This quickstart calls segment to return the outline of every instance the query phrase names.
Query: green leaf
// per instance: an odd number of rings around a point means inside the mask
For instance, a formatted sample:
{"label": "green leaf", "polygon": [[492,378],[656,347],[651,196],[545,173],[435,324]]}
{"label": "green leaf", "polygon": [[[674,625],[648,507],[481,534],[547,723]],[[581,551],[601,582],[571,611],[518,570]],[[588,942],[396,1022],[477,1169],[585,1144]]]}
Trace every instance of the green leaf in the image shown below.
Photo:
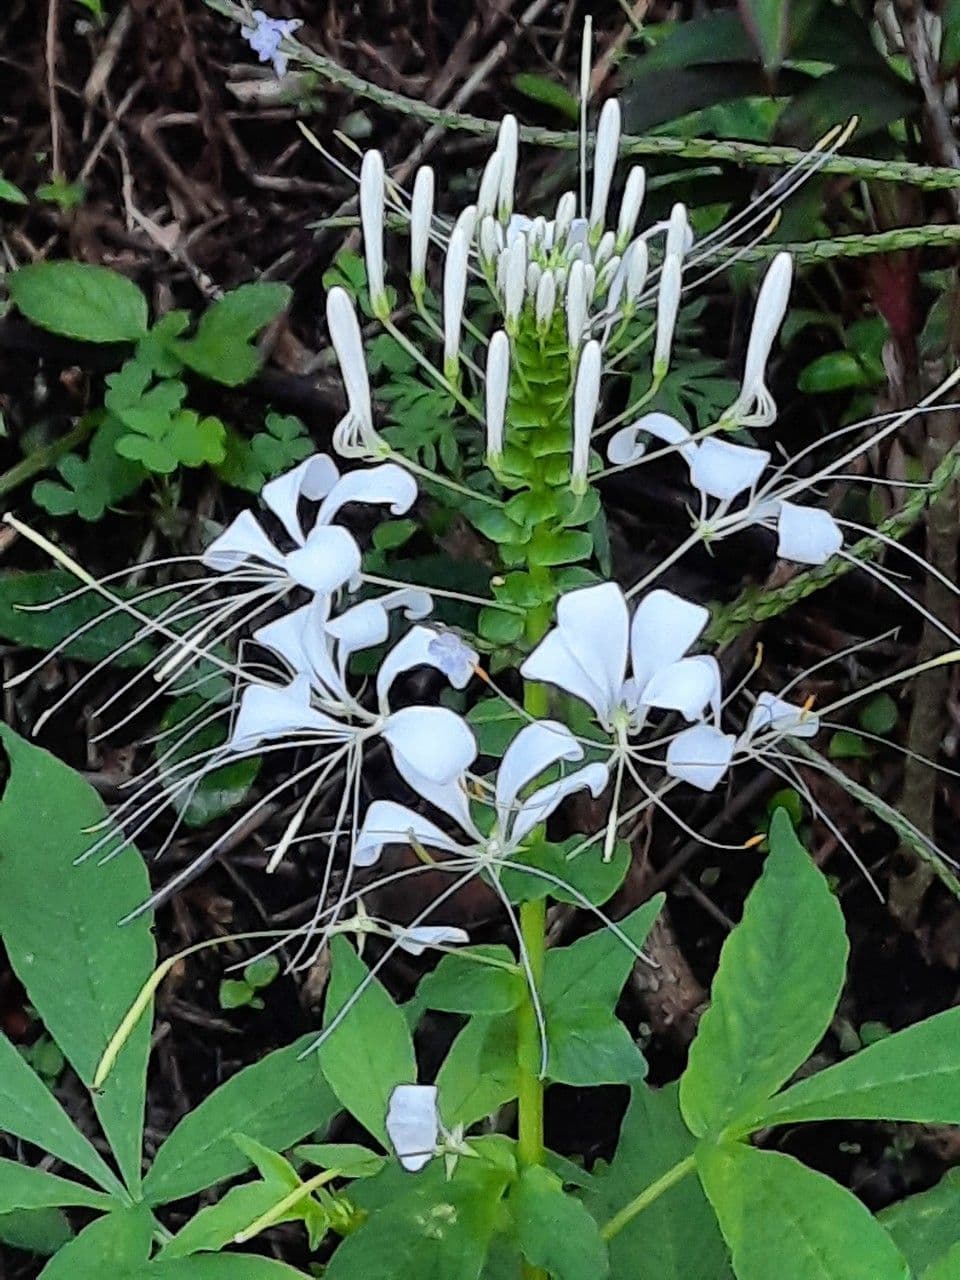
{"label": "green leaf", "polygon": [[[35,503],[55,516],[77,515],[90,523],[100,520],[106,511],[138,490],[147,476],[141,464],[117,454],[117,443],[125,434],[126,428],[118,420],[108,415],[91,439],[86,459],[75,453],[69,453],[59,460],[56,467],[62,482],[42,478],[33,485],[32,496]],[[95,599],[103,608],[102,599],[91,591],[83,600]]]}
{"label": "green leaf", "polygon": [[147,331],[147,301],[139,288],[123,275],[99,265],[67,261],[32,263],[7,276],[7,285],[12,302],[31,322],[53,333],[95,343],[135,341]]}
{"label": "green leaf", "polygon": [[[619,840],[609,861],[601,859],[599,841],[574,858],[568,857],[568,853],[583,844],[583,836],[575,835],[562,844],[542,840],[532,844],[511,859],[511,867],[504,869],[501,878],[502,886],[512,902],[516,903],[548,897],[582,907],[585,899],[594,906],[607,902],[621,885],[632,860],[632,852],[628,842]],[[534,868],[547,874],[542,875],[514,870],[518,865]]]}
{"label": "green leaf", "polygon": [[397,1084],[417,1082],[417,1069],[411,1037],[403,1013],[376,979],[370,979],[367,967],[344,937],[336,937],[331,944],[332,969],[324,1013],[324,1025],[328,1026],[364,983],[365,988],[337,1028],[325,1041],[319,1051],[324,1076],[344,1107],[382,1143],[388,1145],[385,1121],[391,1093]]}
{"label": "green leaf", "polygon": [[513,83],[515,89],[528,98],[554,109],[572,121],[578,120],[578,108],[577,99],[559,82],[544,76],[531,73],[519,73],[514,76]]}
{"label": "green leaf", "polygon": [[742,921],[728,937],[722,949],[709,1008],[702,1018],[680,1086],[681,1109],[693,1134],[717,1133],[772,1095],[812,1051],[828,1027],[842,987],[848,948],[841,911],[826,881],[798,841],[784,809],[773,815],[769,838],[771,848],[762,875],[747,899]]}
{"label": "green leaf", "polygon": [[504,1104],[517,1096],[518,1076],[515,1020],[511,1018],[474,1016],[458,1034],[437,1074],[439,1109],[447,1126],[461,1124],[466,1127],[491,1114]]}
{"label": "green leaf", "polygon": [[[118,922],[149,896],[149,882],[143,862],[133,846],[124,846],[105,866],[92,859],[76,867],[73,861],[91,845],[90,829],[105,817],[106,807],[91,786],[53,756],[0,725],[0,739],[11,770],[0,806],[0,931],[12,965],[46,1027],[84,1082],[92,1081],[103,1052],[152,971],[156,956],[149,915],[120,928]],[[151,1019],[145,1015],[127,1040],[113,1069],[92,1100],[130,1190],[139,1187],[147,1062],[150,1047]]]}
{"label": "green leaf", "polygon": [[740,0],[739,8],[742,19],[759,53],[765,70],[769,72],[778,70],[786,52],[789,29],[790,0]]}
{"label": "green leaf", "polygon": [[181,1258],[200,1252],[216,1252],[233,1241],[237,1233],[248,1227],[280,1201],[283,1195],[275,1185],[262,1181],[232,1187],[216,1204],[205,1207],[197,1212],[161,1250],[159,1258],[165,1261]]}
{"label": "green leaf", "polygon": [[528,561],[531,565],[550,566],[566,564],[591,557],[593,549],[593,540],[589,533],[579,530],[561,530],[546,534],[538,533],[528,551]]}
{"label": "green leaf", "polygon": [[878,372],[875,368],[866,366],[863,360],[850,351],[842,350],[821,355],[805,367],[798,378],[798,389],[807,394],[829,393],[843,390],[873,387],[882,376],[882,369]]}
{"label": "green leaf", "polygon": [[509,1199],[521,1251],[530,1264],[547,1270],[557,1280],[603,1280],[609,1273],[609,1259],[596,1222],[580,1201],[565,1193],[560,1178],[544,1168],[535,1166],[524,1170]]}
{"label": "green leaf", "polygon": [[210,307],[200,319],[195,336],[191,339],[173,341],[171,348],[184,364],[203,376],[229,386],[236,386],[248,381],[259,371],[261,360],[259,353],[250,341],[288,305],[293,293],[287,285],[275,283],[258,282],[244,285],[226,295]]}
{"label": "green leaf", "polygon": [[606,1010],[581,1007],[549,1014],[547,1028],[548,1050],[548,1078],[554,1082],[583,1087],[633,1082],[644,1079],[647,1072],[647,1064],[640,1049],[621,1022]]}
{"label": "green leaf", "polygon": [[284,1263],[251,1254],[231,1252],[218,1255],[204,1255],[167,1261],[157,1260],[133,1274],[119,1275],[115,1280],[304,1280],[304,1273]]}
{"label": "green leaf", "polygon": [[87,1188],[70,1180],[56,1176],[43,1170],[0,1158],[0,1215],[11,1211],[55,1207],[80,1207],[108,1210],[115,1204],[110,1196]]}
{"label": "green leaf", "polygon": [[952,1248],[922,1273],[922,1280],[960,1280],[960,1244]]}
{"label": "green leaf", "polygon": [[[645,1209],[608,1243],[612,1274],[615,1280],[732,1280],[727,1251],[712,1210],[697,1179],[688,1178],[677,1183]],[[613,1160],[607,1165],[599,1164],[584,1199],[596,1219],[602,1224],[671,1169],[691,1155],[695,1144],[679,1112],[678,1087],[677,1082],[657,1091],[644,1085],[634,1087]]]}
{"label": "green leaf", "polygon": [[98,1277],[121,1277],[135,1268],[138,1275],[149,1256],[155,1224],[147,1206],[139,1205],[133,1208],[117,1210],[96,1220],[56,1254],[43,1270],[40,1280],[94,1280]]}
{"label": "green leaf", "polygon": [[858,1053],[798,1083],[756,1108],[749,1119],[751,1127],[834,1118],[906,1121],[929,1124],[960,1124],[960,1008],[952,1008],[878,1041]]}
{"label": "green leaf", "polygon": [[888,694],[882,693],[874,696],[861,708],[858,714],[858,720],[861,728],[870,733],[880,735],[890,733],[896,726],[899,716],[899,711],[896,701]]}
{"label": "green leaf", "polygon": [[324,1169],[337,1169],[343,1176],[353,1178],[374,1176],[385,1166],[386,1158],[377,1154],[358,1144],[352,1143],[324,1143],[322,1144],[305,1144],[297,1147],[294,1154],[300,1159]]}
{"label": "green leaf", "polygon": [[740,1143],[716,1145],[704,1142],[697,1149],[697,1169],[732,1254],[737,1280],[769,1280],[774,1261],[778,1280],[909,1280],[908,1265],[892,1241],[861,1202],[837,1183],[779,1152],[756,1150]]}
{"label": "green leaf", "polygon": [[[261,762],[259,757],[253,756],[224,764],[203,774],[199,781],[177,795],[173,803],[188,827],[201,828],[241,804],[259,773]],[[202,708],[208,704],[208,700],[197,694],[188,694],[172,701],[161,719],[161,730],[170,730],[194,716],[189,733],[185,733],[180,743],[171,750],[168,739],[160,739],[156,753],[164,756],[165,770],[174,770],[183,762],[184,770],[172,773],[167,786],[196,769],[195,757],[199,753],[221,745],[226,739],[227,727],[218,720],[197,729],[198,719],[205,719]]]}
{"label": "green leaf", "polygon": [[384,1204],[372,1211],[360,1230],[348,1236],[336,1251],[324,1275],[327,1280],[478,1280],[491,1238],[497,1225],[501,1198],[510,1177],[510,1170],[483,1159],[462,1159],[450,1181],[445,1180],[442,1162],[436,1160],[415,1177],[398,1175],[389,1166],[384,1173],[364,1184],[364,1192],[373,1191],[382,1178],[389,1193]]}
{"label": "green leaf", "polygon": [[934,1262],[960,1242],[960,1168],[948,1171],[938,1184],[927,1191],[910,1196],[884,1210],[878,1215],[878,1219],[907,1260],[913,1274],[919,1277]]}
{"label": "green leaf", "polygon": [[[433,971],[425,975],[418,986],[416,997],[418,1004],[425,1008],[464,1014],[506,1014],[515,1009],[524,997],[525,987],[522,975],[509,949],[503,944],[462,949],[459,953],[445,955]],[[470,959],[474,954],[499,961],[496,967]]]}
{"label": "green leaf", "polygon": [[324,1083],[316,1054],[302,1055],[316,1037],[311,1034],[237,1072],[182,1119],[160,1148],[144,1183],[144,1194],[151,1204],[162,1204],[181,1199],[243,1172],[252,1163],[233,1141],[238,1132],[280,1151],[327,1125],[339,1106]]}
{"label": "green leaf", "polygon": [[55,1253],[73,1238],[73,1232],[65,1215],[58,1208],[16,1211],[0,1215],[0,1242],[30,1253],[47,1256]]}
{"label": "green leaf", "polygon": [[85,1173],[108,1191],[120,1191],[121,1186],[92,1144],[73,1124],[43,1081],[33,1072],[22,1056],[4,1035],[0,1035],[0,1131],[40,1147],[76,1169]]}
{"label": "green leaf", "polygon": [[524,629],[524,620],[523,615],[493,606],[485,606],[479,611],[478,628],[480,637],[496,648],[513,644],[522,636]]}
{"label": "green leaf", "polygon": [[8,203],[24,205],[28,203],[27,197],[20,188],[8,180],[0,176],[0,201],[4,201]]}

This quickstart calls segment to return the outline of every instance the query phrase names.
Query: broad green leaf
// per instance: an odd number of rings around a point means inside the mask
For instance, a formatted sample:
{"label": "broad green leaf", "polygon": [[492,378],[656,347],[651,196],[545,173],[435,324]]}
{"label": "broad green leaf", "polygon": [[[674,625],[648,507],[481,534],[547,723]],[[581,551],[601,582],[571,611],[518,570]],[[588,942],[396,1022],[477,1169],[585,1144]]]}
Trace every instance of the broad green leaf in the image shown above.
{"label": "broad green leaf", "polygon": [[181,1258],[200,1252],[216,1252],[233,1241],[237,1233],[248,1227],[280,1201],[284,1193],[268,1182],[259,1181],[230,1188],[218,1202],[202,1209],[191,1218],[161,1251],[158,1257],[165,1261]]}
{"label": "broad green leaf", "polygon": [[948,1171],[938,1184],[926,1191],[912,1195],[882,1211],[877,1218],[907,1259],[913,1274],[918,1277],[924,1274],[925,1269],[960,1242],[960,1168]]}
{"label": "broad green leaf", "polygon": [[702,1018],[680,1086],[681,1110],[691,1131],[698,1136],[719,1131],[769,1098],[809,1055],[827,1029],[842,987],[848,947],[840,908],[827,883],[796,838],[785,810],[776,810],[770,827],[770,851],[761,877],[747,899],[742,921],[724,943],[708,1009]]}
{"label": "broad green leaf", "polygon": [[0,1243],[34,1254],[48,1256],[55,1253],[73,1238],[73,1231],[64,1213],[55,1207],[46,1209],[22,1210],[0,1215]]}
{"label": "broad green leaf", "polygon": [[[622,988],[636,960],[634,952],[608,928],[603,927],[568,946],[548,950],[542,992],[548,1040],[548,1076],[556,1082],[585,1086],[639,1080],[647,1073],[643,1055],[613,1012]],[[617,923],[617,929],[637,947],[641,947],[662,905],[664,895],[658,895]]]}
{"label": "broad green leaf", "polygon": [[141,290],[125,276],[102,266],[70,261],[31,263],[6,278],[11,299],[20,311],[33,323],[51,332],[85,341],[100,343],[135,341],[147,331],[147,302]]}
{"label": "broad green leaf", "polygon": [[891,1239],[860,1201],[837,1183],[782,1153],[757,1150],[740,1143],[716,1145],[704,1141],[697,1149],[697,1169],[732,1254],[736,1280],[770,1280],[772,1267],[778,1280],[909,1280],[908,1266]]}
{"label": "broad green leaf", "polygon": [[496,1111],[499,1107],[517,1096],[518,1076],[515,1018],[474,1016],[458,1034],[437,1074],[439,1110],[445,1124],[468,1126]]}
{"label": "broad green leaf", "polygon": [[381,1170],[385,1163],[385,1158],[358,1144],[352,1143],[324,1143],[322,1144],[304,1144],[297,1147],[294,1154],[299,1158],[322,1169],[338,1169],[343,1176],[352,1178],[373,1176]]}
{"label": "broad green leaf", "polygon": [[49,1090],[5,1036],[0,1035],[0,1131],[40,1147],[88,1176],[109,1191],[121,1191],[120,1184],[91,1143],[73,1124]]}
{"label": "broad green leaf", "polygon": [[9,1159],[0,1158],[0,1214],[5,1214],[13,1210],[58,1207],[84,1207],[107,1211],[116,1204],[109,1195],[92,1190],[72,1181]]}
{"label": "broad green leaf", "polygon": [[[506,1014],[514,1010],[524,997],[525,986],[523,977],[509,949],[502,945],[462,949],[459,953],[444,955],[436,968],[421,979],[416,994],[417,1005],[425,1008],[463,1014]],[[472,960],[471,955],[481,955],[499,962],[496,966]]]}
{"label": "broad green leaf", "polygon": [[96,1220],[84,1229],[79,1235],[56,1254],[43,1270],[40,1280],[97,1280],[104,1277],[120,1277],[144,1267],[149,1256],[155,1224],[146,1206],[140,1205],[133,1208],[117,1210]]}
{"label": "broad green leaf", "polygon": [[544,1268],[557,1280],[603,1280],[610,1273],[607,1249],[600,1236],[598,1225],[581,1202],[565,1192],[561,1180],[545,1168],[534,1166],[524,1170],[508,1200],[523,1257],[534,1266]]}
{"label": "broad green leaf", "polygon": [[775,72],[780,66],[786,51],[790,22],[791,0],[739,0],[739,10],[743,21],[759,53],[765,70]]}
{"label": "broad green leaf", "polygon": [[182,362],[201,375],[228,386],[236,386],[248,381],[258,372],[261,364],[259,353],[250,341],[287,306],[292,295],[288,285],[260,282],[241,286],[213,304],[200,319],[195,336],[191,339],[175,340],[170,347]]}
{"label": "broad green leaf", "polygon": [[922,1274],[921,1280],[960,1280],[960,1244],[953,1247],[945,1254],[928,1267]]}
{"label": "broad green leaf", "polygon": [[[331,946],[332,969],[323,1022],[328,1027],[348,1002],[354,1001],[342,1021],[321,1046],[319,1054],[324,1076],[344,1107],[372,1134],[384,1144],[388,1143],[385,1121],[391,1093],[397,1084],[417,1082],[417,1068],[411,1036],[403,1013],[376,979],[371,979],[366,965],[344,938],[336,937]],[[362,985],[362,994],[355,998]]]}
{"label": "broad green leaf", "polygon": [[578,107],[577,100],[566,87],[554,79],[534,73],[522,72],[513,77],[513,86],[518,92],[535,101],[554,109],[572,121],[576,121],[578,117]]}
{"label": "broad green leaf", "polygon": [[[148,915],[121,928],[118,922],[150,894],[144,862],[130,845],[101,867],[94,858],[76,867],[73,861],[91,845],[90,830],[107,814],[103,802],[85,780],[47,752],[26,742],[7,727],[0,726],[0,740],[11,770],[0,804],[0,931],[12,965],[53,1038],[86,1084],[93,1080],[101,1056],[155,966],[155,947]],[[116,1065],[92,1100],[130,1190],[139,1187],[147,1061],[150,1047],[151,1019],[145,1015],[122,1047]]]}
{"label": "broad green leaf", "polygon": [[500,1201],[510,1176],[509,1169],[482,1159],[461,1159],[451,1180],[446,1182],[442,1161],[435,1161],[416,1176],[399,1174],[394,1167],[363,1184],[364,1192],[375,1196],[380,1179],[389,1193],[384,1203],[373,1210],[360,1229],[346,1238],[335,1253],[325,1273],[325,1280],[470,1280],[479,1277],[498,1219]]}
{"label": "broad green leaf", "polygon": [[133,1274],[120,1275],[116,1280],[304,1280],[304,1273],[283,1263],[255,1255],[231,1252],[220,1255],[205,1255],[167,1261],[157,1260]]}
{"label": "broad green leaf", "polygon": [[896,1120],[935,1124],[960,1124],[960,1008],[953,1008],[879,1040],[860,1052],[800,1082],[764,1104],[759,1105],[750,1117],[750,1127],[834,1118]]}
{"label": "broad green leaf", "polygon": [[[612,1276],[617,1280],[732,1280],[727,1249],[717,1227],[715,1216],[696,1177],[689,1177],[676,1184],[638,1215],[608,1243]],[[642,1084],[634,1088],[614,1156],[609,1165],[599,1164],[584,1198],[593,1215],[602,1224],[663,1175],[692,1154],[695,1144],[680,1114],[677,1083],[656,1091]]]}
{"label": "broad green leaf", "polygon": [[181,1199],[243,1172],[252,1163],[233,1140],[238,1133],[281,1151],[325,1126],[339,1107],[323,1079],[316,1053],[302,1056],[316,1037],[309,1035],[237,1072],[182,1119],[159,1150],[144,1183],[144,1193],[150,1204],[158,1205]]}
{"label": "broad green leaf", "polygon": [[[510,867],[504,869],[501,879],[504,890],[514,903],[548,897],[582,907],[585,900],[595,905],[607,902],[620,886],[631,863],[632,853],[628,841],[618,841],[608,862],[599,856],[599,844],[595,844],[576,857],[570,858],[568,854],[583,843],[583,836],[577,835],[560,844],[543,840],[534,843],[512,857]],[[521,871],[513,869],[522,865],[536,869],[532,871]]]}

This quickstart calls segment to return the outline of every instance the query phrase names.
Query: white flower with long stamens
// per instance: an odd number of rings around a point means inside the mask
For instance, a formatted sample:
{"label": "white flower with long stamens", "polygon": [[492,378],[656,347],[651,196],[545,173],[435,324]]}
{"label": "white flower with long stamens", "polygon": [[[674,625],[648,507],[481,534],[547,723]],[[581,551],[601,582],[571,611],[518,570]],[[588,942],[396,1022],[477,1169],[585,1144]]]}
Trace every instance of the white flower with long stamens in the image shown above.
{"label": "white flower with long stamens", "polygon": [[[360,548],[350,532],[333,522],[347,503],[387,504],[394,515],[405,514],[417,499],[417,483],[403,468],[391,462],[341,476],[331,457],[319,453],[303,461],[297,467],[265,485],[261,495],[266,506],[281,523],[294,546],[289,552],[278,548],[252,514],[245,510],[213,541],[202,556],[203,565],[219,573],[229,573],[260,562],[295,584],[315,593],[330,593],[353,581],[358,583],[361,564]],[[304,531],[299,512],[300,499],[321,502],[309,533]]]}
{"label": "white flower with long stamens", "polygon": [[386,293],[384,273],[384,247],[383,243],[385,196],[385,175],[383,159],[379,151],[371,150],[364,153],[360,175],[360,211],[368,286],[372,309],[378,317],[383,318],[389,314],[389,305]]}
{"label": "white flower with long stamens", "polygon": [[598,340],[589,340],[581,353],[575,384],[573,411],[573,440],[571,470],[571,488],[576,495],[586,493],[589,467],[591,437],[599,403],[600,382],[602,369],[602,349]]}
{"label": "white flower with long stamens", "polygon": [[518,124],[515,116],[508,114],[502,119],[498,134],[496,149],[501,157],[501,161],[497,207],[499,220],[504,224],[508,223],[513,212],[514,196],[518,156]]}
{"label": "white flower with long stamens", "polygon": [[469,245],[466,228],[458,224],[451,234],[445,264],[443,288],[444,372],[445,377],[451,382],[456,382],[459,374],[459,358],[462,322],[467,276]]}
{"label": "white flower with long stamens", "polygon": [[[520,666],[524,679],[556,685],[587,703],[607,732],[636,731],[643,726],[649,708],[678,709],[689,720],[697,719],[708,705],[719,713],[720,677],[715,658],[685,656],[705,628],[709,615],[706,609],[665,590],[654,590],[641,601],[631,621],[623,591],[613,582],[572,590],[561,597],[557,606],[557,623]],[[627,678],[628,654],[633,675]]]}
{"label": "white flower with long stamens", "polygon": [[434,170],[429,166],[422,166],[418,170],[415,180],[411,202],[410,223],[411,288],[416,298],[422,296],[426,282],[426,266],[433,215],[435,183]]}
{"label": "white flower with long stamens", "polygon": [[764,278],[758,295],[745,363],[742,387],[737,398],[721,417],[722,422],[739,426],[760,427],[771,425],[776,419],[776,404],[765,383],[766,367],[774,341],[783,321],[788,303],[792,279],[793,265],[791,256],[784,252],[775,257]]}
{"label": "white flower with long stamens", "polygon": [[338,361],[347,395],[347,412],[334,429],[333,446],[341,456],[365,458],[382,457],[389,450],[373,426],[371,394],[361,332],[353,302],[346,290],[340,286],[334,286],[327,295],[326,314],[331,339]]}
{"label": "white flower with long stamens", "polygon": [[510,343],[506,330],[498,330],[490,339],[487,356],[485,390],[486,424],[486,454],[488,465],[496,469],[502,460],[504,441],[504,427],[510,380]]}
{"label": "white flower with long stamens", "polygon": [[662,381],[669,369],[674,332],[678,315],[682,284],[682,265],[679,255],[671,254],[666,257],[662,268],[657,301],[655,349],[653,359],[653,372],[655,380]]}
{"label": "white flower with long stamens", "polygon": [[411,837],[419,844],[477,862],[479,869],[489,869],[517,854],[530,834],[549,818],[567,796],[586,789],[597,798],[607,786],[608,774],[606,764],[590,763],[520,799],[521,793],[543,773],[562,761],[575,763],[583,759],[584,750],[565,726],[555,721],[538,721],[525,725],[509,745],[498,768],[493,798],[493,825],[485,834],[471,816],[465,776],[438,785],[398,759],[397,767],[414,790],[457,824],[462,834],[458,837],[450,836],[428,818],[396,802],[378,799],[369,806],[352,854],[355,865],[367,867],[377,864],[386,845],[407,843]]}
{"label": "white flower with long stamens", "polygon": [[646,175],[643,166],[633,165],[629,171],[625,185],[619,213],[616,235],[616,251],[622,254],[633,237],[644,199],[646,186]]}
{"label": "white flower with long stamens", "polygon": [[598,241],[603,232],[611,183],[618,156],[621,126],[621,114],[619,102],[615,97],[604,102],[597,129],[593,168],[593,180],[589,221],[590,238],[592,242]]}

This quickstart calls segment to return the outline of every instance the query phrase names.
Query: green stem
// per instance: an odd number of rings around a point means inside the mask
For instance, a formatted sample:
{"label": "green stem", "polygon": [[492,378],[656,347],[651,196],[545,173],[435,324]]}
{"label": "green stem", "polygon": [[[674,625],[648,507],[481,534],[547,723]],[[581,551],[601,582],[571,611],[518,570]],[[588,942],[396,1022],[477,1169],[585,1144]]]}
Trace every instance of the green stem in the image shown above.
{"label": "green stem", "polygon": [[0,497],[5,496],[39,473],[51,467],[62,457],[76,446],[84,442],[93,432],[94,424],[88,414],[80,419],[72,429],[60,438],[40,448],[36,449],[0,476]]}
{"label": "green stem", "polygon": [[694,1155],[690,1155],[667,1171],[659,1178],[641,1192],[604,1224],[599,1233],[606,1242],[615,1237],[640,1213],[693,1171],[695,1167]]}

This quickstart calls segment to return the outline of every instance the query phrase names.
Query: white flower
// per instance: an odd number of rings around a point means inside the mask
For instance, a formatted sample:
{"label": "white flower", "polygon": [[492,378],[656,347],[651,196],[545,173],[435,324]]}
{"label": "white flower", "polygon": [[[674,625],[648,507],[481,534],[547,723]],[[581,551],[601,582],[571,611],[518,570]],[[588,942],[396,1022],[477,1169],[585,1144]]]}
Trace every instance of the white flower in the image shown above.
{"label": "white flower", "polygon": [[258,9],[253,11],[252,16],[255,25],[251,28],[242,25],[240,35],[258,55],[260,62],[271,62],[278,78],[285,75],[288,63],[287,55],[279,49],[282,41],[290,36],[303,25],[301,19],[282,20],[269,17],[266,13]]}
{"label": "white flower", "polygon": [[451,234],[445,264],[443,287],[444,373],[448,380],[455,381],[458,374],[461,327],[466,287],[469,247],[467,229],[462,225],[456,225]]}
{"label": "white flower", "polygon": [[688,783],[704,791],[714,791],[731,764],[737,744],[734,735],[723,733],[715,727],[707,724],[695,724],[674,737],[667,748],[666,771],[669,776]]}
{"label": "white flower", "polygon": [[[271,567],[278,575],[314,593],[329,593],[358,578],[361,563],[360,550],[351,533],[332,522],[345,504],[352,502],[388,504],[392,513],[399,516],[409,510],[418,495],[416,481],[399,466],[390,462],[342,476],[328,455],[316,454],[300,463],[297,467],[265,485],[261,495],[266,506],[276,516],[295,545],[293,551],[280,551],[250,511],[243,511],[206,550],[202,558],[203,565],[219,573],[230,573],[254,560]],[[309,533],[304,532],[298,510],[301,498],[321,503]]]}
{"label": "white flower", "polygon": [[607,786],[608,774],[606,764],[588,764],[520,799],[521,793],[544,771],[561,761],[576,762],[583,758],[583,749],[564,725],[548,720],[526,724],[506,749],[497,772],[494,794],[494,822],[489,834],[482,833],[471,816],[464,777],[437,784],[400,758],[396,766],[413,789],[457,824],[463,834],[459,839],[447,834],[427,817],[391,800],[376,800],[369,806],[352,854],[354,865],[368,867],[377,863],[386,844],[405,843],[411,837],[419,844],[477,862],[482,867],[493,866],[512,856],[535,828],[545,822],[567,796],[586,788],[597,798]]}
{"label": "white flower", "polygon": [[434,636],[428,645],[428,652],[433,662],[451,681],[458,688],[465,687],[475,672],[479,659],[478,653],[453,632],[445,631]]}
{"label": "white flower", "polygon": [[591,339],[585,345],[579,361],[574,392],[573,423],[573,446],[571,470],[571,487],[575,493],[586,493],[591,437],[599,402],[600,381],[602,369],[602,352],[600,342]]}
{"label": "white flower", "polygon": [[328,294],[326,308],[327,321],[331,339],[339,364],[347,395],[348,406],[346,414],[334,430],[333,443],[337,452],[346,457],[381,457],[386,448],[373,425],[370,387],[361,334],[352,299],[342,286],[334,286]]}
{"label": "white flower", "polygon": [[755,449],[708,437],[694,448],[690,469],[691,482],[704,494],[728,503],[747,490],[753,490],[770,461],[770,454],[764,450]]}
{"label": "white flower", "polygon": [[805,564],[820,565],[825,563],[841,550],[843,543],[843,535],[832,515],[826,510],[799,505],[786,501],[780,501],[776,524],[778,536],[777,554],[782,558]]}
{"label": "white flower", "polygon": [[501,157],[501,163],[498,202],[498,216],[502,224],[508,223],[512,214],[518,155],[518,124],[515,116],[508,114],[501,121],[496,148]]}
{"label": "white flower", "polygon": [[766,386],[765,377],[766,366],[774,340],[784,318],[789,299],[793,271],[792,257],[783,251],[775,257],[765,276],[758,295],[745,363],[743,382],[738,397],[722,416],[722,421],[744,426],[760,427],[769,425],[776,419],[776,404]]}
{"label": "white flower", "polygon": [[647,434],[676,448],[691,468],[696,458],[698,445],[690,439],[690,431],[674,417],[659,411],[654,411],[643,416],[631,424],[618,430],[611,436],[607,449],[608,460],[615,466],[632,465],[647,453],[647,443],[640,438]]}
{"label": "white flower", "polygon": [[[594,710],[602,726],[610,731],[635,730],[642,726],[648,708],[677,709],[689,720],[698,719],[707,705],[719,716],[720,674],[715,658],[684,656],[705,628],[709,615],[706,609],[665,590],[654,590],[644,597],[630,622],[625,596],[615,583],[605,583],[568,592],[557,603],[557,623],[523,663],[520,673],[528,680],[554,684],[586,702]],[[633,676],[627,680],[628,650]]]}
{"label": "white flower", "polygon": [[590,236],[592,240],[598,239],[605,224],[607,205],[612,178],[618,155],[621,125],[621,115],[619,101],[615,98],[610,98],[603,104],[597,129],[593,169],[593,181],[589,219]]}
{"label": "white flower", "polygon": [[642,166],[634,165],[628,173],[620,208],[616,237],[616,250],[622,254],[633,236],[644,199],[646,179],[645,171]]}
{"label": "white flower", "polygon": [[406,926],[391,924],[387,926],[395,938],[400,949],[414,956],[420,956],[427,948],[447,947],[464,944],[470,941],[469,935],[463,928],[443,925],[420,925]]}
{"label": "white flower", "polygon": [[789,736],[801,738],[813,738],[820,732],[820,718],[805,707],[797,706],[769,692],[760,692],[750,714],[742,741],[749,742],[759,734],[771,734],[777,736]]}
{"label": "white flower", "polygon": [[364,154],[361,166],[360,181],[360,211],[364,245],[367,280],[373,312],[382,318],[389,311],[385,288],[383,232],[384,228],[385,176],[383,160],[379,150],[371,149]]}
{"label": "white flower", "polygon": [[654,377],[660,381],[666,376],[669,366],[674,331],[678,314],[682,283],[682,264],[678,254],[669,254],[663,263],[657,301],[656,336],[653,364]]}
{"label": "white flower", "polygon": [[410,229],[411,253],[411,286],[415,294],[421,294],[425,286],[427,257],[433,213],[435,181],[433,168],[429,166],[421,166],[416,175],[411,202]]}
{"label": "white flower", "polygon": [[504,442],[504,424],[509,391],[510,367],[510,343],[506,330],[499,330],[491,336],[488,348],[486,367],[485,394],[487,445],[486,453],[488,464],[496,467],[502,457]]}

